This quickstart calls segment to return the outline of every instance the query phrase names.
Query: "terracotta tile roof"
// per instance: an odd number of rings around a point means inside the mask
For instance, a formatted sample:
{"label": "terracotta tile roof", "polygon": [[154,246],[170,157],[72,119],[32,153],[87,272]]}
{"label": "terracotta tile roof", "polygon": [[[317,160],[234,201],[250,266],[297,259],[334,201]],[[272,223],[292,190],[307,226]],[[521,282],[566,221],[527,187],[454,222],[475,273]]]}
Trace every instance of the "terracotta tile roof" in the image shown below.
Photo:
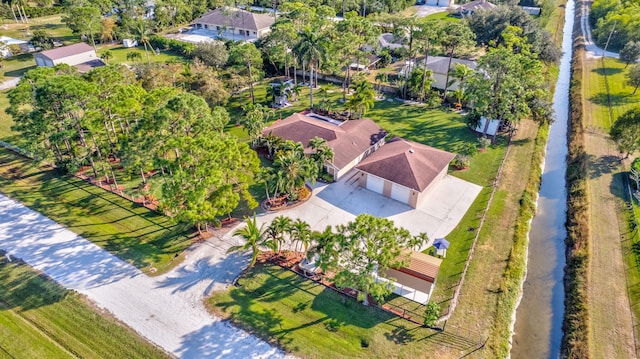
{"label": "terracotta tile roof", "polygon": [[274,17],[269,14],[260,14],[254,13],[244,10],[233,8],[228,8],[226,9],[220,8],[209,12],[208,12],[198,19],[193,21],[195,23],[202,23],[225,27],[244,28],[244,29],[257,31],[270,27],[275,21]]}
{"label": "terracotta tile roof", "polygon": [[406,265],[396,269],[396,270],[433,283],[435,280],[439,271],[440,266],[443,260],[417,251],[410,250],[406,250],[402,256],[406,261]]}
{"label": "terracotta tile roof", "polygon": [[361,162],[356,168],[366,172],[421,192],[429,186],[429,185],[443,169],[448,168],[449,163],[455,156],[454,154],[418,143],[399,138],[388,142],[373,154]]}
{"label": "terracotta tile roof", "polygon": [[78,43],[73,45],[65,46],[40,52],[43,55],[52,60],[55,60],[75,55],[91,51],[95,51],[93,47],[85,43]]}
{"label": "terracotta tile roof", "polygon": [[333,164],[340,169],[344,167],[363,153],[371,146],[386,136],[386,133],[376,124],[372,121],[367,119],[346,121],[339,126],[322,120],[316,119],[300,113],[296,113],[286,118],[274,122],[263,131],[263,135],[273,134],[284,139],[302,143],[307,149],[310,140],[317,136],[326,140],[329,147],[333,148],[334,154],[334,159]]}

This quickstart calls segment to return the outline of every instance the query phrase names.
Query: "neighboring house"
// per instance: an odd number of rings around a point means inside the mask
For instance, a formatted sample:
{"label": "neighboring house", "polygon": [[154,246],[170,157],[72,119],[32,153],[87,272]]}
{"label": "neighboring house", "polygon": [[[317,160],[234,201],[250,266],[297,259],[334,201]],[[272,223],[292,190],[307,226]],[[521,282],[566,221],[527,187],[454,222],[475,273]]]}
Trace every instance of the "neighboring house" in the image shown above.
{"label": "neighboring house", "polygon": [[350,64],[350,69],[356,71],[365,71],[372,70],[376,68],[376,64],[382,59],[374,54],[370,53],[365,55],[363,59],[354,58],[353,63]]}
{"label": "neighboring house", "polygon": [[541,9],[540,7],[522,6],[521,6],[523,10],[524,10],[528,13],[533,16],[539,16],[541,13]]}
{"label": "neighboring house", "polygon": [[436,6],[441,7],[446,7],[453,6],[454,4],[454,0],[419,0],[415,3],[418,5]]}
{"label": "neighboring house", "polygon": [[264,136],[272,134],[283,139],[303,143],[306,152],[311,152],[308,146],[310,140],[316,137],[325,139],[334,152],[333,162],[324,164],[327,172],[337,180],[364,159],[383,145],[387,133],[371,120],[365,119],[341,122],[337,120],[311,113],[296,113],[284,119],[276,121],[263,131]]}
{"label": "neighboring house", "polygon": [[386,278],[392,278],[395,285],[394,293],[425,305],[430,299],[436,283],[436,278],[443,260],[420,252],[406,250],[402,255],[405,265],[395,269],[388,269],[384,271],[379,271],[380,275]]}
{"label": "neighboring house", "polygon": [[355,167],[360,171],[359,185],[365,188],[416,208],[421,204],[429,191],[443,178],[447,175],[449,164],[454,158],[454,154],[418,143],[398,138],[387,143]]}
{"label": "neighboring house", "polygon": [[462,16],[468,16],[473,14],[474,12],[482,9],[486,10],[490,10],[498,6],[485,0],[476,0],[465,4],[458,6],[455,11],[458,14]]}
{"label": "neighboring house", "polygon": [[378,38],[378,44],[380,48],[396,49],[401,48],[407,48],[408,50],[408,45],[402,43],[402,39],[395,36],[394,34],[390,33],[382,33]]}
{"label": "neighboring house", "polygon": [[[449,65],[449,58],[440,56],[429,56],[426,67],[432,71],[432,82],[431,86],[444,91],[447,78],[447,73],[449,68],[453,70],[455,68],[455,64],[462,64],[472,69],[476,69],[477,65],[475,61],[452,58],[450,68]],[[408,76],[416,65],[411,61],[406,61],[404,65],[399,72],[399,76]],[[449,76],[449,80],[454,82],[447,88],[449,91],[453,91],[458,88],[459,84],[450,74]],[[419,59],[417,62],[417,66],[421,67],[425,61]]]}
{"label": "neighboring house", "polygon": [[239,41],[254,41],[264,36],[270,32],[270,27],[275,21],[273,15],[269,14],[259,14],[235,8],[220,8],[209,12],[193,22],[196,30],[204,29],[215,32],[217,36],[222,38]]}
{"label": "neighboring house", "polygon": [[52,67],[59,64],[65,64],[77,67],[80,72],[87,72],[96,67],[103,66],[105,65],[97,55],[93,47],[85,43],[78,43],[73,45],[65,46],[32,54],[38,67]]}
{"label": "neighboring house", "polygon": [[29,52],[33,50],[33,47],[29,45],[27,41],[17,39],[5,36],[0,36],[0,55],[4,58],[9,58],[14,55],[11,50],[11,46],[17,46],[23,54],[24,53]]}

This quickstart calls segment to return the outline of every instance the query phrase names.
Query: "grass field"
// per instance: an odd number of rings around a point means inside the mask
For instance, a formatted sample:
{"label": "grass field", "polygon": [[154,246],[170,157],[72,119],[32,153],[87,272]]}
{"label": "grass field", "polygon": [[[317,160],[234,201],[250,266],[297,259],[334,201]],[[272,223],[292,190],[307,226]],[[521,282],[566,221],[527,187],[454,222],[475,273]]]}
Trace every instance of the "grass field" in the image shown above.
{"label": "grass field", "polygon": [[33,162],[5,149],[0,149],[0,192],[13,198],[59,223],[78,234],[111,252],[146,272],[162,273],[170,269],[181,260],[180,253],[192,243],[192,234],[189,226],[176,224],[169,218],[147,209],[74,177],[61,175],[52,169],[34,167]]}
{"label": "grass field", "polygon": [[[584,94],[584,98],[591,102],[591,114],[594,120],[592,125],[607,132],[615,120],[625,112],[634,107],[640,106],[640,91],[632,96],[633,89],[631,86],[627,86],[625,76],[628,70],[623,63],[616,59],[606,58],[604,68],[600,59],[587,61],[585,64],[585,71],[583,72]],[[610,94],[611,108],[611,117],[609,113],[609,100],[606,89],[605,80],[605,73],[608,80]]]}
{"label": "grass field", "polygon": [[169,355],[147,342],[133,331],[92,306],[79,294],[66,290],[19,261],[8,261],[0,250],[0,358],[68,358],[72,357],[93,358],[168,358]]}
{"label": "grass field", "polygon": [[[120,63],[130,65],[137,63],[127,59],[127,54],[131,52],[139,53],[141,57],[137,62],[140,63],[147,63],[147,57],[143,46],[139,46],[134,48],[125,48],[120,45],[106,45],[98,47],[98,55],[101,56],[106,51],[110,51],[113,57],[109,60],[109,63]],[[167,51],[162,51],[158,54],[151,50],[149,50],[149,56],[150,62],[155,63],[180,62],[185,62],[186,60],[183,56],[174,54],[174,53]]]}
{"label": "grass field", "polygon": [[208,301],[209,309],[241,326],[245,326],[258,335],[303,358],[389,358],[450,357],[453,352],[459,356],[473,350],[478,343],[454,334],[429,330],[374,308],[363,306],[355,301],[280,267],[258,265],[248,271],[239,282],[239,287],[233,287],[227,291],[215,293]]}

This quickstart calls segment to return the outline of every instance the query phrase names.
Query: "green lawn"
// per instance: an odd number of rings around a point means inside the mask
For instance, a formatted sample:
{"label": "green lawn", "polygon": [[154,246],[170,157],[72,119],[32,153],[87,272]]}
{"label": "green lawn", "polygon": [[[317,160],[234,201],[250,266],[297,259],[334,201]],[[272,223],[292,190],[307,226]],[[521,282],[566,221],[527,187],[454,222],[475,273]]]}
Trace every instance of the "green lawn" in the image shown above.
{"label": "green lawn", "polygon": [[169,356],[139,336],[135,332],[108,316],[104,316],[80,295],[74,292],[66,290],[19,261],[9,262],[0,250],[0,358],[68,358],[72,357],[93,358],[168,358]]}
{"label": "green lawn", "polygon": [[[138,62],[146,63],[147,59],[144,47],[141,46],[133,48],[125,48],[120,45],[113,46],[111,45],[98,46],[98,55],[100,56],[107,50],[111,52],[113,58],[109,60],[109,63],[121,63],[129,65],[135,64],[136,62],[127,60],[127,54],[131,52],[139,53],[142,57]],[[153,50],[149,50],[149,58],[152,63],[182,62],[187,61],[183,56],[175,54],[169,51],[163,50],[157,56]]]}
{"label": "green lawn", "polygon": [[167,271],[181,260],[180,254],[191,244],[193,235],[189,226],[175,223],[169,218],[140,206],[74,177],[64,176],[53,170],[34,167],[33,162],[4,149],[0,149],[0,192],[18,200],[32,209],[60,223],[69,229],[149,273],[159,273]]}
{"label": "green lawn", "polygon": [[452,16],[451,17],[448,11],[443,11],[445,12],[438,12],[427,16],[426,19],[433,20],[443,21],[448,22],[454,22],[462,20],[458,17]]}
{"label": "green lawn", "polygon": [[31,39],[31,35],[34,31],[43,30],[47,32],[47,34],[57,40],[60,40],[66,42],[75,42],[79,41],[79,35],[73,35],[71,30],[62,21],[62,14],[57,14],[55,15],[46,16],[35,18],[30,18],[28,24],[11,22],[6,25],[7,29],[3,29],[2,34],[6,36],[27,41]]}
{"label": "green lawn", "polygon": [[633,87],[626,85],[625,75],[628,70],[623,63],[616,59],[607,58],[605,61],[605,68],[603,68],[601,60],[585,62],[585,66],[589,66],[587,78],[583,80],[586,99],[592,102],[593,117],[597,126],[603,129],[607,130],[611,127],[609,113],[607,92],[605,82],[605,73],[608,80],[611,104],[611,112],[613,123],[622,114],[632,108],[640,105],[640,91],[632,96]]}
{"label": "green lawn", "polygon": [[402,358],[433,357],[445,350],[455,352],[458,356],[471,351],[476,344],[473,340],[447,332],[442,333],[427,329],[375,308],[364,306],[323,286],[276,266],[260,265],[250,269],[239,281],[239,287],[233,287],[227,291],[214,293],[208,301],[209,308],[214,312],[293,353],[303,358]]}

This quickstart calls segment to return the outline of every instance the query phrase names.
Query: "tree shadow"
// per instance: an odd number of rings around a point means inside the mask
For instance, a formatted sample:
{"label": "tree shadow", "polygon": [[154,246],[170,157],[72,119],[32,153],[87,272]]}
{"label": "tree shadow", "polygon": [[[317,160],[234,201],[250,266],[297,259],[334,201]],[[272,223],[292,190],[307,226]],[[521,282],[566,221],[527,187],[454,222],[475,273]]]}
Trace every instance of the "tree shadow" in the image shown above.
{"label": "tree shadow", "polygon": [[384,334],[387,340],[400,345],[405,345],[415,340],[415,334],[409,331],[404,325],[400,325],[391,331]]}
{"label": "tree shadow", "polygon": [[609,99],[611,102],[611,106],[620,106],[629,104],[637,102],[634,96],[630,93],[624,93],[620,92],[616,93],[612,93],[608,97],[607,93],[601,92],[592,96],[589,100],[594,103],[601,106],[609,106]]}
{"label": "tree shadow", "polygon": [[180,346],[174,351],[178,356],[184,358],[284,358],[286,354],[281,351],[256,337],[234,327],[227,322],[215,322],[204,326],[198,330],[182,336]]}
{"label": "tree shadow", "polygon": [[0,249],[0,307],[25,311],[53,304],[64,299],[69,292],[46,276],[34,270],[21,260],[9,255],[4,251]]}
{"label": "tree shadow", "polygon": [[603,175],[612,173],[618,169],[620,165],[622,158],[618,156],[611,155],[607,155],[598,157],[591,155],[587,155],[588,165],[588,174],[590,179],[595,179]]}
{"label": "tree shadow", "polygon": [[592,69],[592,73],[593,71],[599,75],[603,76],[606,74],[607,76],[611,76],[622,72],[625,70],[622,68],[610,68],[608,67],[606,68],[599,67],[595,69]]}

